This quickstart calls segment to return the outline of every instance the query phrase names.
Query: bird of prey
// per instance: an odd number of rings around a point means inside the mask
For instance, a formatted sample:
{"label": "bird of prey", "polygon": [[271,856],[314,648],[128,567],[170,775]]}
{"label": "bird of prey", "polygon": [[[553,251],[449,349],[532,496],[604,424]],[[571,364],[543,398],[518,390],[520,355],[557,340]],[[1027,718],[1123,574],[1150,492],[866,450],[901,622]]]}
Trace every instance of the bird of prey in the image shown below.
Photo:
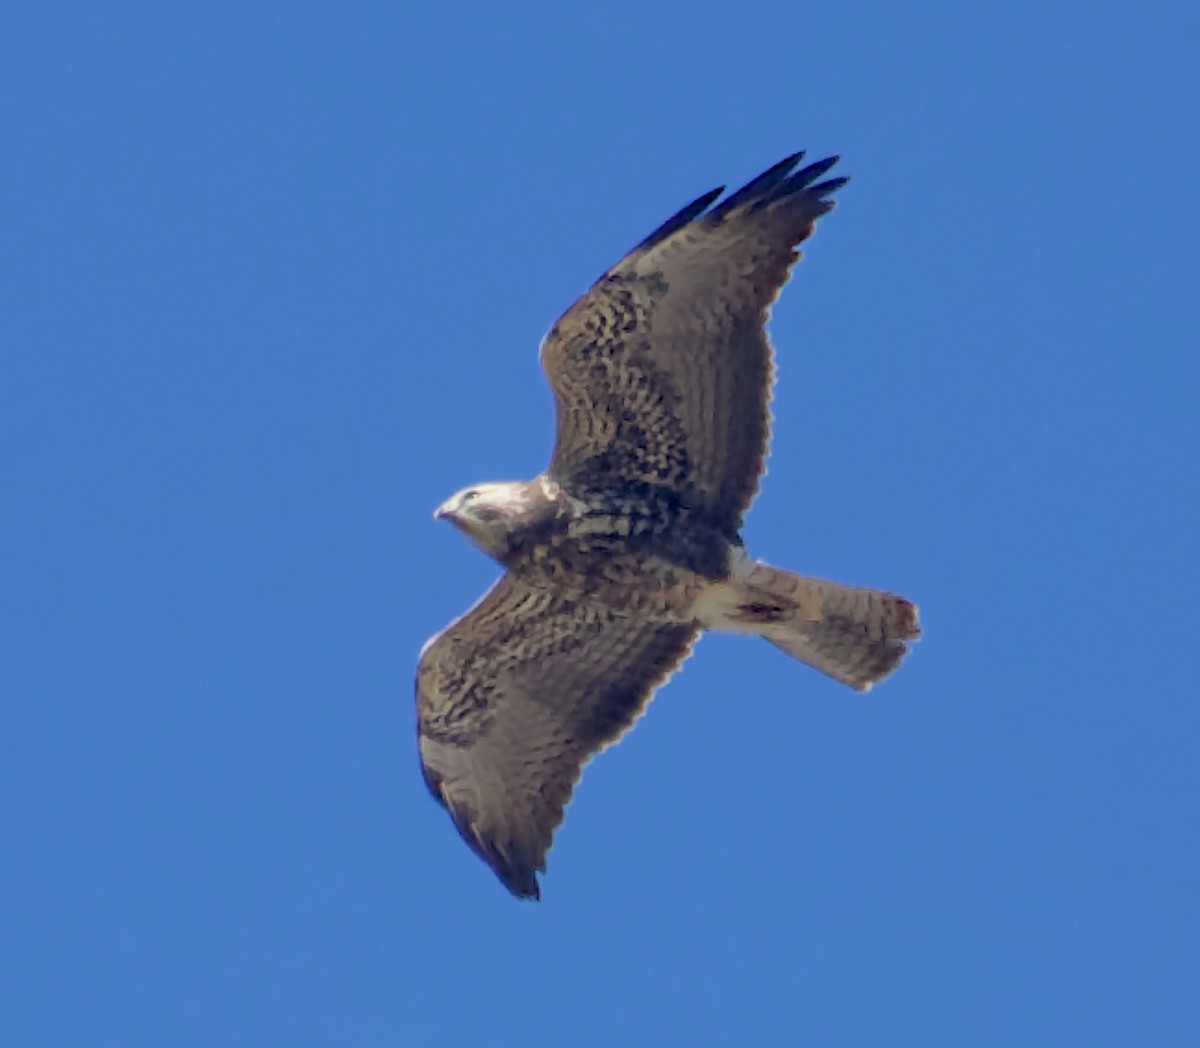
{"label": "bird of prey", "polygon": [[807,578],[749,558],[740,536],[743,516],[757,493],[769,442],[773,352],[765,327],[770,310],[817,219],[833,208],[830,196],[848,180],[826,177],[837,157],[802,166],[797,152],[718,203],[724,187],[708,192],[668,219],[603,276],[558,320],[541,344],[540,358],[553,392],[557,418],[555,445],[546,471],[531,481],[479,484],[458,492],[436,511],[504,567],[504,574],[473,608],[424,645],[416,683],[419,751],[426,783],[467,842],[515,896],[537,898],[547,850],[585,762],[628,730],[705,629],[761,636],[797,659],[862,692],[896,668],[919,630],[916,606],[895,594]]}

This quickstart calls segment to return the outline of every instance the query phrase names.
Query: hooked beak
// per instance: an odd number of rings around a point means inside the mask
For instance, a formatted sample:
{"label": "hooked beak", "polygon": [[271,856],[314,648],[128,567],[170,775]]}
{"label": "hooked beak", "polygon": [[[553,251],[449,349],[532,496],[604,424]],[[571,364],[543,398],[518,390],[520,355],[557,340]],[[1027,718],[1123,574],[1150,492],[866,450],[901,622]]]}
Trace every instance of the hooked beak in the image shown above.
{"label": "hooked beak", "polygon": [[434,511],[433,518],[436,520],[452,520],[454,516],[453,512],[449,507],[449,503],[443,503]]}

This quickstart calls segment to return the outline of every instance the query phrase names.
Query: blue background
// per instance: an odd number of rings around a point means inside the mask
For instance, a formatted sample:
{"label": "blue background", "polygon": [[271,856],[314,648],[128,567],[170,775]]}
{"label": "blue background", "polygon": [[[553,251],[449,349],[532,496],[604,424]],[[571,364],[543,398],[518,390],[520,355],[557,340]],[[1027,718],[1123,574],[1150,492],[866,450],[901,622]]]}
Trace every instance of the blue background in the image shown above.
{"label": "blue background", "polygon": [[[0,512],[0,1041],[7,1045],[1188,1045],[1200,1043],[1200,748],[1197,479],[1200,16],[1192,3],[789,3],[427,4],[9,4],[0,15],[0,446],[5,507]],[[740,183],[798,147],[841,154],[851,177],[773,316],[781,371],[771,472],[746,530],[753,554],[810,573],[895,589],[920,601],[927,635],[897,677],[862,699],[757,642],[710,636],[628,739],[590,766],[552,853],[541,905],[516,903],[466,849],[418,777],[410,686],[419,645],[479,596],[498,570],[429,513],[468,482],[536,474],[552,440],[551,402],[535,358],[539,337],[590,281],[676,208],[718,183]]]}

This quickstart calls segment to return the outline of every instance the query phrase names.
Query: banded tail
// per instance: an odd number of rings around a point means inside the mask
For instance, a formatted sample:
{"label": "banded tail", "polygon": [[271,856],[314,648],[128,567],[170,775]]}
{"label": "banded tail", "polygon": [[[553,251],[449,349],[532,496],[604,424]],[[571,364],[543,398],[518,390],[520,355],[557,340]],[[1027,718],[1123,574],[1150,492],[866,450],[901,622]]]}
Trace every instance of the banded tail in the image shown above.
{"label": "banded tail", "polygon": [[793,657],[863,693],[897,668],[907,652],[907,642],[921,637],[917,607],[905,598],[886,592],[810,578],[747,559],[735,563],[729,582],[719,587],[719,594],[701,610],[701,620],[708,628],[760,635]]}

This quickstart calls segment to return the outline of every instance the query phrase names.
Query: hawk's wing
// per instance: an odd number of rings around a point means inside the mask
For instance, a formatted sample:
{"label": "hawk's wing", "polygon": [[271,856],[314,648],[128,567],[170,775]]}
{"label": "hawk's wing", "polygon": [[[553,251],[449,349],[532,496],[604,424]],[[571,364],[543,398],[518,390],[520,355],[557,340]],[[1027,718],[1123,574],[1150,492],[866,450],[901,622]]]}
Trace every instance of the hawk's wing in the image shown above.
{"label": "hawk's wing", "polygon": [[516,896],[538,896],[535,872],[544,870],[544,858],[584,762],[602,747],[616,740],[643,710],[655,690],[686,656],[697,632],[692,626],[658,625],[577,602],[504,575],[476,606],[427,644],[421,656],[417,681],[419,747],[425,778],[435,797],[445,805],[464,839]]}
{"label": "hawk's wing", "polygon": [[773,374],[772,350],[764,328],[771,307],[799,254],[794,248],[812,232],[815,220],[834,206],[828,198],[846,179],[820,180],[838,158],[825,159],[793,173],[803,154],[793,155],[709,210],[722,189],[705,195],[667,221],[598,282],[555,324],[543,343],[541,357],[556,399],[557,437],[549,474],[575,491],[619,489],[647,485],[674,493],[732,535],[757,490],[769,439],[769,403]]}

